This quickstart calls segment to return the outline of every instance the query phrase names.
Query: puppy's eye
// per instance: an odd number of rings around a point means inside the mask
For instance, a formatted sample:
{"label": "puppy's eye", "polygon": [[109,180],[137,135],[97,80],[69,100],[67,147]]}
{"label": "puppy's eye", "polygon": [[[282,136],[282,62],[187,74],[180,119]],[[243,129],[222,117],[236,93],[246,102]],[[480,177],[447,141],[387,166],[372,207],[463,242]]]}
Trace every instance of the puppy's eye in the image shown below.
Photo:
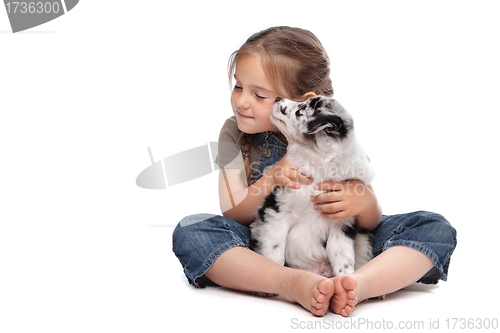
{"label": "puppy's eye", "polygon": [[307,108],[307,104],[305,103],[301,104],[298,106],[298,109],[299,111],[304,110]]}

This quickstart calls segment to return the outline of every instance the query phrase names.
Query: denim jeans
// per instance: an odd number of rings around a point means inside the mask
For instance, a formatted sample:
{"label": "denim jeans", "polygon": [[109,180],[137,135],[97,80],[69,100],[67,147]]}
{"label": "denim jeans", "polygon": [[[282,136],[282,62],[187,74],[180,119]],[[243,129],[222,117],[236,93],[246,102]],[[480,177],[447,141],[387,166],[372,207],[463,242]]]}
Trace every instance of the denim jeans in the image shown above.
{"label": "denim jeans", "polygon": [[[381,223],[373,232],[375,236],[375,243],[373,249],[374,256],[378,255],[389,248],[396,246],[404,246],[412,248],[424,254],[434,263],[434,267],[417,282],[428,284],[436,284],[440,279],[446,281],[451,256],[456,246],[456,231],[445,218],[438,214],[424,211],[388,216],[383,216]],[[202,287],[215,285],[203,275],[218,257],[227,250],[237,246],[249,248],[250,233],[249,228],[223,216],[204,214],[199,214],[186,217],[176,227],[173,234],[173,251],[183,266],[184,272],[190,284],[196,287]]]}
{"label": "denim jeans", "polygon": [[[428,284],[436,284],[440,279],[446,281],[451,256],[456,246],[456,231],[444,217],[435,213],[423,211],[387,216],[383,216],[379,225],[373,232],[375,239],[373,250],[374,257],[378,255],[389,248],[396,246],[403,246],[412,248],[424,254],[434,263],[434,267],[417,282]],[[198,214],[186,217],[178,224],[173,233],[173,251],[181,263],[189,283],[195,287],[216,286],[213,282],[208,279],[204,275],[218,257],[226,251],[237,246],[249,248],[250,237],[249,228],[223,216],[208,214]],[[268,135],[264,141],[265,133],[258,133],[253,140],[254,145],[264,145],[271,149],[271,156],[261,156],[254,179],[262,175],[267,167],[281,159],[286,151],[286,145],[272,135]]]}

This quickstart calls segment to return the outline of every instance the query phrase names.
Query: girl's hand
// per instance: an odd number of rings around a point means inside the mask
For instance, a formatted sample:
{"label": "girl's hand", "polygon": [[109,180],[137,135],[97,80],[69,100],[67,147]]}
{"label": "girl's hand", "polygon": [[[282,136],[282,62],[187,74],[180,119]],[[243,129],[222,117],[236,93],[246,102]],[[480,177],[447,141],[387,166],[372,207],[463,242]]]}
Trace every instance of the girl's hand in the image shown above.
{"label": "girl's hand", "polygon": [[294,189],[300,189],[301,185],[298,183],[302,183],[308,185],[312,183],[311,179],[297,171],[292,166],[291,160],[285,155],[274,167],[269,170],[266,174],[272,177],[272,182],[276,185],[285,186]]}
{"label": "girl's hand", "polygon": [[316,196],[311,196],[311,201],[315,203],[314,208],[322,212],[322,216],[331,219],[338,219],[361,215],[374,207],[378,206],[377,200],[372,189],[362,181],[358,180],[349,180],[344,182],[337,182],[331,181],[318,184],[315,186],[315,190],[326,191]]}

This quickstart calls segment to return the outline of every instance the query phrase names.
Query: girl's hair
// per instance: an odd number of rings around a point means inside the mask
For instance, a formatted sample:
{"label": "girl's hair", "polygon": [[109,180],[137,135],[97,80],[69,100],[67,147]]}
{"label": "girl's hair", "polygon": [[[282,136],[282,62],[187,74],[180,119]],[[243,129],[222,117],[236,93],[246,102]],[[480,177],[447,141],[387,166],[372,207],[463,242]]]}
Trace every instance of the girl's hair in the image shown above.
{"label": "girl's hair", "polygon": [[[318,95],[333,96],[333,89],[330,77],[330,64],[328,56],[322,44],[314,34],[304,29],[281,26],[279,27],[272,27],[261,31],[249,37],[241,47],[231,55],[228,65],[228,71],[229,81],[231,86],[238,59],[245,55],[259,55],[267,78],[279,96],[297,101],[308,92],[313,92]],[[251,143],[251,134],[241,133],[238,144],[243,148],[245,159],[245,168],[249,185],[251,178],[250,162],[248,157]]]}

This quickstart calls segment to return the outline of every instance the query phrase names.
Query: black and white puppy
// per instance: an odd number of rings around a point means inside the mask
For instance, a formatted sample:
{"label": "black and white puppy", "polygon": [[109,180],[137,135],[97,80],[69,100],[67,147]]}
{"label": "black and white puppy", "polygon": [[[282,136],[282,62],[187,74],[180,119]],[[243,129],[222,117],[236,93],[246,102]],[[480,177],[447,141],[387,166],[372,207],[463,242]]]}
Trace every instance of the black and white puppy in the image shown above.
{"label": "black and white puppy", "polygon": [[[257,218],[251,225],[251,246],[257,252],[281,265],[306,270],[328,277],[352,273],[372,258],[372,234],[355,226],[355,217],[340,219],[328,219],[321,216],[321,212],[314,209],[310,197],[322,193],[314,189],[314,185],[327,181],[344,181],[358,179],[370,184],[374,175],[367,156],[357,141],[355,136],[352,117],[335,99],[322,96],[316,96],[304,102],[297,102],[278,98],[273,106],[271,117],[273,124],[284,134],[288,142],[287,154],[297,171],[313,179],[313,183],[309,185],[302,184],[300,189],[293,189],[286,187],[278,187],[266,198],[263,206],[259,209]],[[360,186],[357,190],[361,191],[366,188]]]}

